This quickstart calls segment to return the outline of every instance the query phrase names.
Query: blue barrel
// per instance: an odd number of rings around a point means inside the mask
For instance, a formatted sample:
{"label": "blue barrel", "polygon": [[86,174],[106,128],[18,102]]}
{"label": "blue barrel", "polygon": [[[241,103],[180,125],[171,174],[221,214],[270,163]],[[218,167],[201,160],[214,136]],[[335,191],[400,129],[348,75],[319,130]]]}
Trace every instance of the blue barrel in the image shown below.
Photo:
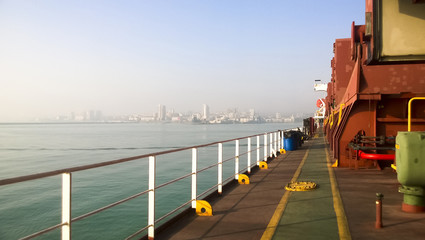
{"label": "blue barrel", "polygon": [[291,151],[296,150],[297,146],[296,145],[296,141],[295,141],[293,136],[292,136],[288,138],[284,138],[284,149],[287,151]]}

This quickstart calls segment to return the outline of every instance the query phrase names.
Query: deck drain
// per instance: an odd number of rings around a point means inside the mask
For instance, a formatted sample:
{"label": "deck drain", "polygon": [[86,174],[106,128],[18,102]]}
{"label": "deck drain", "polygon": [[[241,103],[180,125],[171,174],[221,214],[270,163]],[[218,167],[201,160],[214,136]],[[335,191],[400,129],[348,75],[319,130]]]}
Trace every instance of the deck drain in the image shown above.
{"label": "deck drain", "polygon": [[291,191],[309,191],[315,189],[317,186],[317,184],[313,182],[307,181],[302,181],[298,182],[294,182],[288,183],[285,187],[286,190]]}

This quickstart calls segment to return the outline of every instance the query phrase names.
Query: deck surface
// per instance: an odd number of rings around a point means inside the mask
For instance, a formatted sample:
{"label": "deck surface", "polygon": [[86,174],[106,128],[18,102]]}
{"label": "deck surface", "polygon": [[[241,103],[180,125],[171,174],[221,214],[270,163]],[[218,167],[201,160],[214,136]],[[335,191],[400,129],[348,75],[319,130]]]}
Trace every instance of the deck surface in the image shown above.
{"label": "deck surface", "polygon": [[[191,214],[156,235],[156,239],[262,239],[317,239],[340,239],[337,217],[334,209],[334,201],[326,156],[326,147],[324,138],[320,137],[308,141],[300,149],[281,155],[269,162],[269,170],[259,170],[250,175],[250,185],[237,185],[229,189],[211,202],[215,214],[211,217],[199,217]],[[363,169],[357,170],[334,168],[335,173],[349,228],[349,237],[353,239],[425,239],[425,214],[409,214],[401,211],[402,194],[397,191],[399,185],[396,179],[396,175],[390,168],[382,171],[375,169]],[[294,176],[300,164],[302,168],[298,177],[298,181],[315,181],[319,186],[316,190],[305,192],[291,192],[287,197],[284,210],[275,224],[271,235],[264,234],[266,230],[270,230],[270,222],[286,191],[284,187]],[[375,195],[378,191],[384,194],[383,205],[383,229],[375,229]],[[306,162],[301,164],[304,157]]]}
{"label": "deck surface", "polygon": [[336,215],[334,210],[332,193],[326,157],[324,140],[322,138],[315,139],[313,144],[309,146],[309,151],[297,181],[310,181],[314,182],[318,185],[317,189],[309,191],[291,192],[285,209],[272,238],[273,239],[338,239],[338,228]]}

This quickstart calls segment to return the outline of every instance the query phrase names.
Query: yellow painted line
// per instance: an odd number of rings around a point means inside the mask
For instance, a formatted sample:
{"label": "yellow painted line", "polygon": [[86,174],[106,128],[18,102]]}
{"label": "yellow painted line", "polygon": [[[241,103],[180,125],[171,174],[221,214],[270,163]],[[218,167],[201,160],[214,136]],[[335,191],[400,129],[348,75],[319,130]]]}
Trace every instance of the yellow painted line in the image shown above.
{"label": "yellow painted line", "polygon": [[338,231],[340,239],[347,240],[351,240],[351,236],[347,220],[342,202],[333,169],[332,169],[328,150],[329,149],[325,148],[326,154],[328,171],[331,184],[332,194],[333,198],[334,208],[336,214],[338,227]]}
{"label": "yellow painted line", "polygon": [[[268,240],[272,238],[275,232],[282,215],[286,207],[289,197],[291,193],[290,191],[286,191],[283,196],[278,205],[266,229],[261,238],[261,240]],[[309,148],[305,154],[301,162],[293,176],[293,177],[290,182],[295,182],[299,176],[301,172],[301,170],[304,164],[309,152]]]}

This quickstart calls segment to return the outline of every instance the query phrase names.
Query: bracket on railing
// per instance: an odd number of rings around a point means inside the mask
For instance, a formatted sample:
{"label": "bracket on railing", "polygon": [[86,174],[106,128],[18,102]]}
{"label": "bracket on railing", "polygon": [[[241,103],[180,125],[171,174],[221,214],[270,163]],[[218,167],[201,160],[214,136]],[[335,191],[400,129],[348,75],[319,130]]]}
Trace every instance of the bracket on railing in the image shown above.
{"label": "bracket on railing", "polygon": [[210,204],[207,201],[203,200],[197,200],[196,203],[196,212],[198,216],[212,216],[213,214],[212,208]]}
{"label": "bracket on railing", "polygon": [[273,159],[277,157],[277,150],[276,152],[273,148],[272,150],[271,157]]}
{"label": "bracket on railing", "polygon": [[248,176],[244,174],[239,174],[238,183],[241,184],[250,184],[250,180]]}
{"label": "bracket on railing", "polygon": [[260,163],[259,168],[262,169],[268,169],[268,165],[267,162],[263,161],[260,161]]}

